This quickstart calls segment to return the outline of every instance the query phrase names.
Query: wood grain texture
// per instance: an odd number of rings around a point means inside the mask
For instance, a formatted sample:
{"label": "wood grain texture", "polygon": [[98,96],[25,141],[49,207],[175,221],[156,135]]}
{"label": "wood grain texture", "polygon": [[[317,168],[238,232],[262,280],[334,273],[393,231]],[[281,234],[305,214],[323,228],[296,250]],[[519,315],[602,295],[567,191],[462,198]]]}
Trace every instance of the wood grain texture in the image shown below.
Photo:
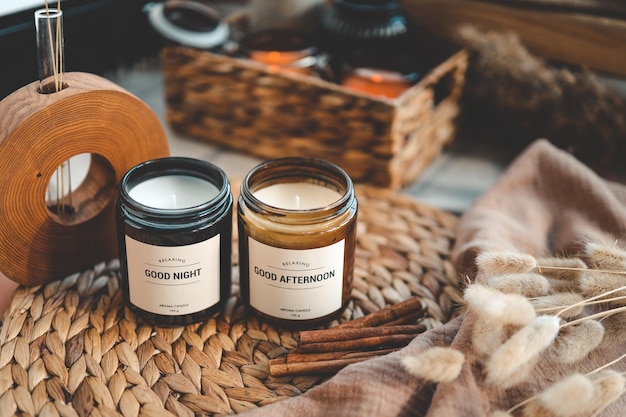
{"label": "wood grain texture", "polygon": [[531,51],[546,58],[577,65],[622,76],[626,75],[626,50],[623,46],[626,41],[626,20],[571,12],[540,10],[533,8],[516,7],[475,0],[403,0],[402,3],[408,16],[414,21],[438,36],[455,37],[460,26],[470,24],[480,29],[516,33],[524,45]]}
{"label": "wood grain texture", "polygon": [[[117,185],[127,170],[142,161],[169,155],[167,138],[158,118],[143,102],[109,81],[91,74],[81,73],[69,73],[64,75],[68,88],[53,94],[41,94],[37,93],[38,81],[17,90],[0,102],[0,218],[0,270],[9,278],[23,285],[36,285],[55,280],[116,255],[114,203]],[[69,158],[82,153],[92,154],[92,160],[87,177],[72,196],[76,214],[67,221],[59,218],[46,207],[45,196],[49,180],[58,167]]]}

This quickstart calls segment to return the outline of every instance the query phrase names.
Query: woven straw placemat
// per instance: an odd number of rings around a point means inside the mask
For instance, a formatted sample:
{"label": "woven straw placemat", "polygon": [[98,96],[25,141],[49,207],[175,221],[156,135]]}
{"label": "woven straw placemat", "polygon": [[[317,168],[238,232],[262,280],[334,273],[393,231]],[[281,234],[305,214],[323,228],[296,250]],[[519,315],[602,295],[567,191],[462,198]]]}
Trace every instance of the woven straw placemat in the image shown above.
{"label": "woven straw placemat", "polygon": [[[119,261],[114,260],[44,286],[18,288],[4,317],[0,331],[0,416],[21,415],[83,416],[92,415],[174,415],[179,416],[233,414],[299,395],[329,376],[272,377],[268,372],[268,360],[284,354],[297,345],[295,332],[272,327],[246,311],[238,297],[238,274],[235,266],[233,294],[222,313],[208,321],[184,327],[162,328],[142,322],[124,306],[118,282]],[[429,327],[441,325],[454,315],[454,304],[462,299],[449,255],[457,218],[391,190],[357,186],[359,217],[353,299],[339,322],[355,318],[416,295],[428,306],[427,314],[421,321]]]}

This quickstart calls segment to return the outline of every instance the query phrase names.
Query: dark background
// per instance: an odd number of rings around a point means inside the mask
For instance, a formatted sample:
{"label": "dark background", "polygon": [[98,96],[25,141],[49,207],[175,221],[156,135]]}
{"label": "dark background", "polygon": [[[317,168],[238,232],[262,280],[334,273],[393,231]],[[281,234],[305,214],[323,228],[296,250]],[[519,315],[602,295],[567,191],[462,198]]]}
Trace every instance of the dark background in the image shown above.
{"label": "dark background", "polygon": [[[147,56],[155,56],[161,45],[161,41],[149,25],[144,10],[149,1],[145,0],[63,0],[61,7],[64,13],[65,71],[81,71],[99,74],[123,65],[131,65]],[[0,17],[0,50],[3,56],[0,62],[0,100],[22,86],[38,80],[34,20],[33,13],[39,7]],[[50,8],[57,3],[50,1]]]}

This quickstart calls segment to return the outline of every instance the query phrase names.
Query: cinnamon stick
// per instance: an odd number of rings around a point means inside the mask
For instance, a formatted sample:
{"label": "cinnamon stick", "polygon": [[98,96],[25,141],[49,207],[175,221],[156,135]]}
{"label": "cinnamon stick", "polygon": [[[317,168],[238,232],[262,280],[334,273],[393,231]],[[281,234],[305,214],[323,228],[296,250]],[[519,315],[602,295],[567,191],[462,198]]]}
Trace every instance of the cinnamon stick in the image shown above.
{"label": "cinnamon stick", "polygon": [[426,331],[426,326],[422,324],[414,324],[412,325],[400,325],[388,326],[348,328],[340,328],[336,327],[322,330],[315,330],[301,331],[299,334],[299,340],[300,346],[313,343],[332,342],[360,339],[371,337],[375,337],[386,336],[396,334],[409,334],[414,335]]}
{"label": "cinnamon stick", "polygon": [[302,353],[296,352],[288,353],[285,357],[287,362],[309,362],[324,361],[342,359],[348,359],[360,357],[366,357],[381,356],[398,350],[400,348],[396,347],[397,348],[391,348],[375,350],[361,351],[343,351],[333,352],[311,353]]}
{"label": "cinnamon stick", "polygon": [[298,351],[304,353],[314,353],[325,352],[373,349],[396,347],[406,345],[415,338],[415,334],[390,334],[392,335],[375,336],[362,338],[351,340],[345,340],[330,342],[311,343],[299,346]]}
{"label": "cinnamon stick", "polygon": [[299,335],[299,348],[283,357],[269,361],[269,371],[271,376],[280,376],[312,374],[327,374],[336,372],[349,364],[360,362],[373,357],[387,354],[407,345],[416,335],[425,331],[427,326],[414,322],[426,314],[426,308],[418,297],[412,297],[402,302],[354,320],[349,321],[330,329],[301,331]]}
{"label": "cinnamon stick", "polygon": [[369,359],[369,357],[356,357],[352,358],[329,360],[302,362],[287,362],[284,358],[280,359],[274,359],[270,361],[269,369],[271,376],[290,376],[312,374],[324,374],[337,372],[349,364],[360,362]]}
{"label": "cinnamon stick", "polygon": [[427,311],[426,309],[422,309],[413,313],[408,314],[397,318],[397,319],[385,323],[381,326],[389,326],[409,324],[413,324],[417,322],[417,321],[425,316]]}
{"label": "cinnamon stick", "polygon": [[363,327],[369,327],[380,326],[392,322],[398,322],[398,320],[405,320],[408,315],[415,314],[415,318],[423,317],[426,313],[426,307],[418,297],[411,297],[406,300],[396,304],[353,320],[342,323],[334,328]]}

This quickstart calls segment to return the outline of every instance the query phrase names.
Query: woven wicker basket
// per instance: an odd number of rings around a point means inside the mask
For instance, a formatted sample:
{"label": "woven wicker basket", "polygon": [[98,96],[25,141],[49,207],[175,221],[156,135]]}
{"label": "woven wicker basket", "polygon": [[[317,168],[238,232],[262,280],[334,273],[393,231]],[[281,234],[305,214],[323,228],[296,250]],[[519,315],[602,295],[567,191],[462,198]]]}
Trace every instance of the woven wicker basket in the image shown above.
{"label": "woven wicker basket", "polygon": [[[232,297],[219,315],[204,322],[184,327],[162,328],[143,322],[125,307],[119,288],[119,261],[112,261],[43,286],[18,288],[0,326],[0,415],[125,416],[181,416],[234,414],[299,395],[325,379],[323,375],[275,377],[269,375],[268,361],[285,354],[297,346],[296,333],[271,326],[246,311],[239,298],[236,271]],[[455,304],[462,303],[462,292],[449,256],[457,222],[456,217],[429,207],[392,190],[357,186],[360,207],[352,300],[340,321],[354,319],[416,295],[427,308],[427,315],[419,321],[429,328],[439,326],[455,316]]]}
{"label": "woven wicker basket", "polygon": [[458,103],[464,80],[468,57],[462,50],[438,65],[398,98],[392,100],[359,93],[314,77],[286,72],[270,72],[266,66],[255,62],[179,46],[168,46],[161,52],[167,103],[167,118],[173,129],[188,135],[264,158],[300,155],[318,157],[338,164],[356,181],[397,189],[412,182],[452,139],[455,131],[454,120],[458,112]]}

